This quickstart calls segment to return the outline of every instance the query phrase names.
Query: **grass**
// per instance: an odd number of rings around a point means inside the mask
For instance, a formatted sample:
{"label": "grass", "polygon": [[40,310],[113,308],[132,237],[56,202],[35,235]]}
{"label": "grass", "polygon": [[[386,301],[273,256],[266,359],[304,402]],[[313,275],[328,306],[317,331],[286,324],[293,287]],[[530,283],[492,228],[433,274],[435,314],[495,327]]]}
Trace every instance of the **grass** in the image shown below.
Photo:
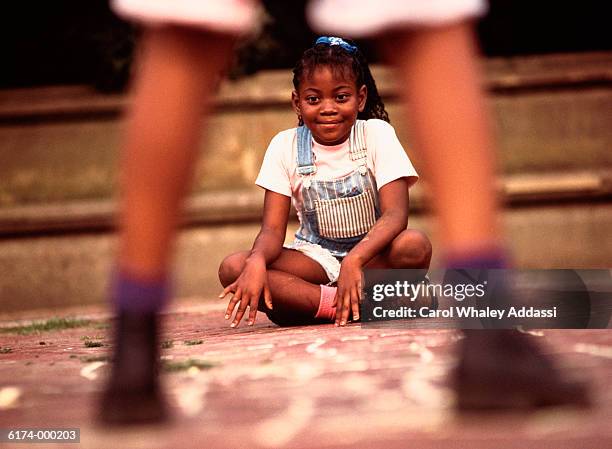
{"label": "grass", "polygon": [[211,362],[199,359],[188,359],[183,361],[164,361],[163,366],[164,371],[172,373],[173,372],[178,372],[185,371],[193,367],[203,370],[211,369],[216,365]]}
{"label": "grass", "polygon": [[84,356],[79,358],[81,362],[85,363],[100,362],[110,362],[111,360],[110,356],[104,355],[101,355],[97,356]]}
{"label": "grass", "polygon": [[42,332],[77,328],[89,326],[91,324],[91,320],[75,318],[65,318],[55,317],[48,320],[35,322],[25,325],[0,328],[0,333],[11,333],[21,335],[28,335]]}
{"label": "grass", "polygon": [[103,347],[104,345],[102,341],[98,341],[96,340],[101,340],[104,336],[82,336],[81,339],[84,342],[84,346],[88,348]]}
{"label": "grass", "polygon": [[[165,372],[174,373],[186,371],[193,367],[203,370],[207,370],[213,368],[216,364],[206,360],[189,358],[191,359],[180,361],[162,361],[162,367]],[[79,357],[79,360],[84,363],[101,362],[111,362],[112,358],[108,355],[97,355],[95,356],[83,356]],[[72,354],[69,358],[74,358]]]}
{"label": "grass", "polygon": [[184,343],[185,345],[190,346],[203,344],[203,340],[199,339],[195,340],[185,340]]}

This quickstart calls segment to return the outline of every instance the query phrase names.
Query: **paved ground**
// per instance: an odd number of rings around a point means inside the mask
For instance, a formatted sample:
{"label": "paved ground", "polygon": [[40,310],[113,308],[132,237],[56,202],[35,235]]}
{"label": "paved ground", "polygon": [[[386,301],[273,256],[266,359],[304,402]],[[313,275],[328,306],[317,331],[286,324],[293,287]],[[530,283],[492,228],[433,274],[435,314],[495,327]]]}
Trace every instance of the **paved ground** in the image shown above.
{"label": "paved ground", "polygon": [[[163,357],[174,371],[163,375],[175,419],[164,427],[117,431],[97,427],[93,420],[95,398],[108,371],[107,314],[98,307],[39,313],[36,318],[76,316],[92,320],[84,327],[18,335],[16,331],[0,333],[0,427],[81,427],[81,448],[131,447],[154,448],[247,448],[287,447],[430,448],[599,448],[612,447],[612,390],[608,387],[612,374],[612,334],[608,331],[547,331],[535,333],[551,353],[560,355],[569,373],[590,378],[596,403],[592,410],[554,409],[531,414],[497,414],[461,416],[453,413],[453,401],[445,377],[454,362],[453,347],[461,335],[451,330],[362,329],[358,324],[341,330],[331,325],[280,329],[261,316],[253,329],[243,327],[232,331],[223,320],[220,305],[190,301],[178,302],[167,316]],[[0,327],[20,325],[15,316],[3,315]],[[5,447],[23,448],[31,445],[16,444]],[[187,360],[201,368],[185,366]]]}

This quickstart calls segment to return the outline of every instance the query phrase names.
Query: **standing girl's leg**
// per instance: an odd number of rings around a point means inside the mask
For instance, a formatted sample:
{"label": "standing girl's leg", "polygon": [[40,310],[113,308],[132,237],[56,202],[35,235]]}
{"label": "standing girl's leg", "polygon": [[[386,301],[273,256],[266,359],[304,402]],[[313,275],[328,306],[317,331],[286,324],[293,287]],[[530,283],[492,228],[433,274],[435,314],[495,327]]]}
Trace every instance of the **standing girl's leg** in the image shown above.
{"label": "standing girl's leg", "polygon": [[[495,148],[477,60],[477,49],[470,22],[458,22],[443,26],[404,30],[385,40],[384,44],[399,70],[403,87],[402,93],[405,104],[410,107],[412,131],[416,147],[421,151],[429,177],[435,208],[438,214],[440,234],[449,268],[502,268],[506,265],[498,223],[498,201],[495,190]],[[584,386],[567,382],[555,368],[554,364],[531,338],[515,331],[505,330],[483,331],[467,330],[461,346],[461,355],[455,379],[459,407],[474,408],[519,407],[586,402]]]}
{"label": "standing girl's leg", "polygon": [[158,386],[158,314],[169,297],[168,282],[172,246],[181,200],[189,185],[203,118],[210,108],[210,98],[232,44],[232,38],[183,28],[162,27],[146,31],[134,85],[135,93],[129,116],[121,160],[121,201],[119,255],[113,282],[112,300],[117,318],[113,368],[103,399],[101,418],[108,423],[156,420],[163,418],[164,410]]}
{"label": "standing girl's leg", "polygon": [[134,84],[135,96],[129,117],[121,163],[122,202],[120,220],[121,228],[119,266],[134,277],[145,279],[160,279],[166,276],[170,260],[172,244],[181,201],[190,184],[203,122],[210,109],[210,101],[218,81],[220,72],[229,56],[233,40],[228,37],[180,28],[164,28],[147,33],[143,45],[144,49]]}
{"label": "standing girl's leg", "polygon": [[477,64],[475,43],[469,23],[459,23],[441,27],[433,27],[400,32],[385,43],[401,77],[403,102],[410,107],[410,123],[416,149],[422,153],[426,174],[431,186],[434,207],[438,214],[441,243],[448,255],[482,253],[496,250],[501,243],[497,219],[498,202],[495,193],[494,161],[495,155],[489,115],[482,90],[482,82]]}

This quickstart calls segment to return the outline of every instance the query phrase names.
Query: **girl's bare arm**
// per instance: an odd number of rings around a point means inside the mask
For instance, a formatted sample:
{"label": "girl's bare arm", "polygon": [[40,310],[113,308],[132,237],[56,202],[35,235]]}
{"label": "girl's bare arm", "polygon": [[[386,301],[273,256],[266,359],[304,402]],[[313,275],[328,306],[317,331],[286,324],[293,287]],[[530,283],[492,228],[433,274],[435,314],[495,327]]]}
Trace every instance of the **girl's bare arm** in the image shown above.
{"label": "girl's bare arm", "polygon": [[250,255],[247,261],[253,258],[257,259],[260,258],[265,262],[266,266],[272,263],[280,255],[285,238],[291,201],[289,197],[266,189],[264,201],[264,208],[261,229],[253,244]]}
{"label": "girl's bare arm", "polygon": [[379,191],[379,196],[381,212],[381,216],[362,241],[355,246],[342,261],[335,301],[336,309],[336,325],[343,325],[347,322],[350,310],[352,310],[354,320],[359,319],[359,301],[361,294],[361,278],[362,268],[377,255],[381,253],[407,226],[408,220],[409,190],[406,178],[400,178],[385,185]]}
{"label": "girl's bare arm", "polygon": [[407,181],[404,177],[388,183],[379,190],[379,196],[381,215],[364,239],[360,242],[349,252],[344,261],[348,259],[353,260],[363,266],[380,253],[407,227],[408,220],[409,198],[409,191]]}
{"label": "girl's bare arm", "polygon": [[276,260],[281,252],[286,233],[290,204],[290,197],[266,190],[264,202],[264,209],[261,229],[253,244],[250,254],[247,258],[242,272],[236,281],[226,287],[220,297],[233,293],[226,310],[226,319],[230,318],[237,304],[238,309],[231,325],[233,327],[238,325],[245,313],[248,305],[249,309],[248,325],[252,325],[255,321],[259,300],[263,292],[266,305],[271,309],[273,308],[271,296],[267,282],[267,266]]}

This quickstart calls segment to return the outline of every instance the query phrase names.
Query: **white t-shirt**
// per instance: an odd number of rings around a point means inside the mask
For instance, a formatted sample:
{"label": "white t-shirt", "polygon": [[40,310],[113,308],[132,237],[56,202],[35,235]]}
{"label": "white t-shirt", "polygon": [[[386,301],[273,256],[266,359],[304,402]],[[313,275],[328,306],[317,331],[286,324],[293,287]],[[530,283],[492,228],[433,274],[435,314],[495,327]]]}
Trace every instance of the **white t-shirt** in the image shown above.
{"label": "white t-shirt", "polygon": [[[366,120],[365,133],[367,152],[367,165],[375,177],[378,189],[399,178],[406,177],[410,187],[417,181],[418,175],[397,137],[394,128],[385,121],[377,119]],[[292,198],[294,206],[298,212],[301,208],[301,190],[303,179],[297,172],[297,150],[296,127],[278,133],[269,144],[258,176],[255,182],[260,187]],[[319,180],[330,180],[342,177],[354,171],[358,166],[357,162],[350,159],[349,152],[349,140],[347,139],[344,143],[332,146],[320,145],[313,140],[313,150],[315,163],[317,170],[312,179]]]}

